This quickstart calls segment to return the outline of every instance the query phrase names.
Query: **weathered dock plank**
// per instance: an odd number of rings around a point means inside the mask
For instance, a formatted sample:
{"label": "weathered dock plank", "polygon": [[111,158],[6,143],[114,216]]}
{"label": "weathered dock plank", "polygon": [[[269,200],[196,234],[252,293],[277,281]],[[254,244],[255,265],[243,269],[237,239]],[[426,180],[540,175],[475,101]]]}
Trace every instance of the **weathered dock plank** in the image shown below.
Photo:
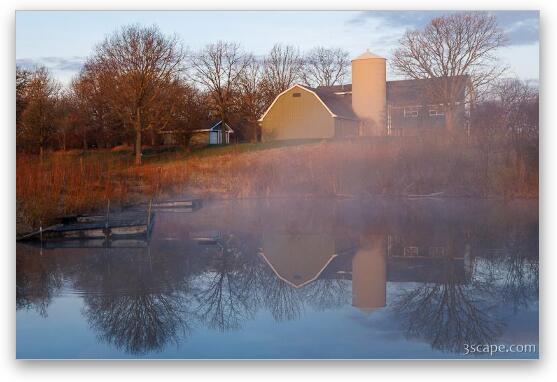
{"label": "weathered dock plank", "polygon": [[[184,211],[191,212],[197,210],[202,207],[202,198],[192,197],[190,198],[183,198],[172,200],[162,200],[152,201],[150,205],[152,210],[156,211],[175,212],[180,212]],[[149,203],[140,205],[143,209]]]}
{"label": "weathered dock plank", "polygon": [[62,223],[31,233],[20,238],[17,240],[42,240],[52,238],[81,239],[92,239],[112,237],[125,237],[148,236],[154,222],[154,213],[139,212],[134,211],[110,214],[106,216],[99,215],[87,216],[83,215],[63,218]]}

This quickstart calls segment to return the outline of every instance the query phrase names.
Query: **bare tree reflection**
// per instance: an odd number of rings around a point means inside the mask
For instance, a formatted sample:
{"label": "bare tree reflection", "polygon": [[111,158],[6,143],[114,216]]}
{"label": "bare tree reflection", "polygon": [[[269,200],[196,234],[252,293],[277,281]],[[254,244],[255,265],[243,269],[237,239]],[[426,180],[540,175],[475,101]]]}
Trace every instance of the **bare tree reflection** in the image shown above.
{"label": "bare tree reflection", "polygon": [[138,291],[134,295],[86,296],[86,307],[84,313],[88,318],[88,322],[99,334],[99,338],[131,354],[138,355],[153,351],[162,351],[169,341],[178,343],[180,336],[184,335],[191,330],[185,317],[187,313],[182,308],[187,305],[187,300],[180,292],[162,293],[149,293],[145,291]]}
{"label": "bare tree reflection", "polygon": [[338,308],[345,305],[351,301],[351,284],[345,280],[339,279],[327,279],[319,279],[308,285],[304,289],[305,294],[305,299],[309,305],[319,311],[323,311]]}
{"label": "bare tree reflection", "polygon": [[511,306],[514,312],[527,308],[532,300],[537,300],[539,287],[539,267],[537,234],[538,230],[537,225],[534,227],[524,227],[516,226],[508,230],[505,239],[505,245],[502,250],[491,254],[487,259],[488,268],[490,272],[490,276],[494,281],[498,287],[500,301],[504,304]]}
{"label": "bare tree reflection", "polygon": [[462,352],[464,343],[472,344],[493,343],[493,340],[500,336],[504,327],[502,322],[491,314],[495,306],[492,296],[485,295],[487,285],[472,283],[468,285],[454,281],[454,264],[447,260],[447,279],[437,283],[428,283],[410,290],[403,290],[393,303],[393,308],[404,326],[407,337],[425,339],[434,349],[452,352]]}
{"label": "bare tree reflection", "polygon": [[265,307],[271,314],[276,321],[286,321],[298,319],[301,315],[303,311],[303,300],[299,289],[293,287],[282,280],[268,267],[262,271],[260,280],[262,297],[263,303]]}
{"label": "bare tree reflection", "polygon": [[57,269],[53,263],[40,257],[38,249],[30,247],[19,246],[18,249],[18,254],[16,258],[16,309],[34,309],[43,317],[48,317],[48,307],[51,303],[53,298],[61,291],[63,283],[63,277],[61,272]]}
{"label": "bare tree reflection", "polygon": [[232,330],[240,328],[243,321],[253,317],[257,309],[257,291],[256,287],[257,275],[250,262],[251,257],[244,246],[246,243],[235,236],[229,235],[223,240],[218,242],[218,246],[212,256],[209,266],[209,270],[197,279],[195,297],[197,301],[195,312],[199,320],[205,323],[208,327],[222,331]]}
{"label": "bare tree reflection", "polygon": [[[191,332],[192,319],[190,310],[189,285],[186,273],[168,267],[178,268],[175,261],[157,261],[154,265],[150,259],[137,254],[131,254],[135,257],[118,256],[114,254],[104,262],[95,262],[92,266],[96,268],[96,272],[86,272],[80,273],[79,285],[87,285],[88,292],[84,297],[85,306],[83,312],[91,327],[97,332],[100,339],[130,354],[139,355],[163,350],[169,342],[177,343]],[[95,274],[94,279],[89,279],[89,274]]]}

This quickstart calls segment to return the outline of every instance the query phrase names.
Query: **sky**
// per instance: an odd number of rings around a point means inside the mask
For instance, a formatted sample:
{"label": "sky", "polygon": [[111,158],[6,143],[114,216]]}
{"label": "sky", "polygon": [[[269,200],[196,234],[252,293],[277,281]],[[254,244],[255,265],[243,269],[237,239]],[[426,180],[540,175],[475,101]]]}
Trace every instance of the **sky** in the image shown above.
{"label": "sky", "polygon": [[[94,47],[108,35],[128,24],[157,25],[164,34],[176,34],[187,48],[194,51],[209,43],[221,40],[240,43],[246,51],[263,56],[276,42],[296,46],[303,52],[317,46],[341,48],[347,50],[353,58],[367,49],[388,59],[397,42],[406,30],[421,28],[434,17],[448,13],[441,11],[16,11],[16,65],[29,68],[39,65],[45,66],[65,85],[78,73],[86,58],[92,54]],[[525,80],[539,81],[539,13],[535,11],[493,11],[499,25],[508,35],[508,44],[498,52],[502,62],[509,66],[509,75],[519,77]],[[388,77],[393,77],[389,70]]]}

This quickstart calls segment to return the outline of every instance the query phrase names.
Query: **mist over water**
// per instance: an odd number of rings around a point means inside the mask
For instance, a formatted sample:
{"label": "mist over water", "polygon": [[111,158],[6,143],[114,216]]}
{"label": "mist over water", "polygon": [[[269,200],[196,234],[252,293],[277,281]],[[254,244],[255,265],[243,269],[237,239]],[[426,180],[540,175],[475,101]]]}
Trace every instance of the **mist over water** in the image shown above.
{"label": "mist over water", "polygon": [[[473,358],[464,354],[464,344],[538,344],[538,201],[451,200],[386,198],[366,199],[297,199],[211,201],[194,213],[157,213],[150,241],[114,241],[110,247],[94,242],[51,242],[44,245],[17,244],[17,358],[461,358]],[[537,358],[536,353],[499,353],[492,357]]]}

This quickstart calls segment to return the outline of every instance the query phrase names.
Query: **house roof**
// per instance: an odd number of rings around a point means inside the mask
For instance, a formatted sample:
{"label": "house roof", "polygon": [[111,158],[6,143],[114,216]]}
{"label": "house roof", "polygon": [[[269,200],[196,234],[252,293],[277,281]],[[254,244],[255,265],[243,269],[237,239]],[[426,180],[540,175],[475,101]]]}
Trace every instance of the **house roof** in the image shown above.
{"label": "house roof", "polygon": [[452,77],[446,77],[426,79],[418,79],[387,81],[387,101],[393,105],[399,105],[420,104],[424,103],[431,104],[442,103],[442,96],[439,91],[445,84],[453,86],[457,86],[458,96],[463,102],[465,97],[465,90],[469,82],[469,76],[456,76]]}

